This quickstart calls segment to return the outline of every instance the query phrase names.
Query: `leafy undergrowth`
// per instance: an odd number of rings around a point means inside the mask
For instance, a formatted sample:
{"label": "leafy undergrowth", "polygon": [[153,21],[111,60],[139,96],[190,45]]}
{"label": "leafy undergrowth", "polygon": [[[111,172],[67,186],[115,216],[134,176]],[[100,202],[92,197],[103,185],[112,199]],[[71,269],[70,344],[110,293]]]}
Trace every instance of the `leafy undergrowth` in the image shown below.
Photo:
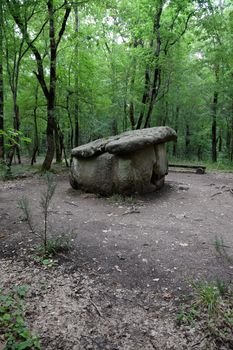
{"label": "leafy undergrowth", "polygon": [[219,281],[215,284],[212,284],[205,282],[194,284],[194,291],[193,302],[189,305],[183,306],[178,314],[177,319],[179,325],[185,324],[191,327],[199,326],[207,338],[216,345],[217,350],[221,344],[227,346],[231,350],[233,347],[233,292],[230,286],[228,286],[223,282]]}
{"label": "leafy undergrowth", "polygon": [[0,288],[0,345],[3,345],[3,350],[9,350],[40,349],[40,342],[37,336],[33,335],[29,330],[26,324],[25,317],[24,318],[25,311],[25,307],[23,301],[27,291],[27,286],[21,286],[5,294]]}

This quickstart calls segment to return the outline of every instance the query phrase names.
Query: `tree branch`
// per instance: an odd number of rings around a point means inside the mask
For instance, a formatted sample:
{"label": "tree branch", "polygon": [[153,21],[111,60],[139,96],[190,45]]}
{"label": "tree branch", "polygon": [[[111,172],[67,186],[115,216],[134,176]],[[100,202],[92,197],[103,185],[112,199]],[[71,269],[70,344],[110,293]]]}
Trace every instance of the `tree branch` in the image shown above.
{"label": "tree branch", "polygon": [[64,33],[66,26],[67,21],[69,17],[71,10],[71,6],[68,5],[66,0],[65,1],[66,9],[63,19],[62,25],[58,35],[58,37],[56,45],[56,50],[57,48],[58,47]]}

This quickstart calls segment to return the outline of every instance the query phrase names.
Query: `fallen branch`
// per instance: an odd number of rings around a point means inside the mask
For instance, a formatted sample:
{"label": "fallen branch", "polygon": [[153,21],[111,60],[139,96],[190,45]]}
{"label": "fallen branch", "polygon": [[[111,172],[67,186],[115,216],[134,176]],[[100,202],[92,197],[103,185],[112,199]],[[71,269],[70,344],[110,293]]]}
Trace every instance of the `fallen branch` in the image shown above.
{"label": "fallen branch", "polygon": [[121,215],[126,215],[136,213],[140,213],[140,210],[136,209],[132,209],[130,210],[125,212]]}
{"label": "fallen branch", "polygon": [[212,196],[211,194],[211,198],[212,198],[218,195],[223,194],[223,192],[218,192],[214,193]]}
{"label": "fallen branch", "polygon": [[97,312],[100,317],[102,317],[102,314],[98,307],[92,300],[91,298],[90,300],[91,304],[93,305]]}
{"label": "fallen branch", "polygon": [[78,205],[72,202],[66,201],[63,202],[74,206],[79,207]]}

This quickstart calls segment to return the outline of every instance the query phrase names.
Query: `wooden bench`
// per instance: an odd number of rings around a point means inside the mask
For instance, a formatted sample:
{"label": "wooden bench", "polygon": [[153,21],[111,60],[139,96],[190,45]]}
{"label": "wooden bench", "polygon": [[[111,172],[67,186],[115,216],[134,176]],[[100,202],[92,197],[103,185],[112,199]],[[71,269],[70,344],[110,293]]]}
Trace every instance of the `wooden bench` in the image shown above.
{"label": "wooden bench", "polygon": [[197,174],[204,174],[206,169],[206,166],[198,165],[189,165],[173,164],[169,164],[168,166],[172,168],[178,168],[191,169],[195,169]]}

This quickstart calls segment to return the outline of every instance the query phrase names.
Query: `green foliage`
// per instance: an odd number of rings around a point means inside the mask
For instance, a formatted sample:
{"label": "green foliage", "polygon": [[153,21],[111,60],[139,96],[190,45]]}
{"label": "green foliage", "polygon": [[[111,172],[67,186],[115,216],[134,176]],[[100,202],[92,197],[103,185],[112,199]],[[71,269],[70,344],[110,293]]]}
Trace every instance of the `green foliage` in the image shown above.
{"label": "green foliage", "polygon": [[[161,15],[160,30],[161,51],[159,57],[155,56],[157,30],[153,23],[160,1],[144,0],[120,0],[116,1],[90,1],[78,3],[78,26],[73,13],[66,25],[65,40],[60,41],[57,59],[57,74],[56,119],[64,137],[64,141],[68,154],[73,145],[75,126],[79,126],[79,143],[83,143],[118,132],[130,129],[130,111],[134,113],[135,121],[143,109],[147,112],[149,99],[143,104],[143,95],[145,91],[145,75],[147,67],[150,74],[149,85],[153,82],[153,74],[155,66],[159,68],[160,79],[156,87],[158,93],[152,113],[151,126],[167,125],[176,129],[178,134],[176,156],[190,160],[209,161],[211,157],[211,141],[213,109],[213,93],[218,92],[217,109],[216,113],[218,153],[219,163],[215,165],[219,170],[231,164],[233,158],[232,105],[233,94],[232,83],[232,64],[233,60],[232,37],[232,3],[227,0],[216,2],[182,0],[166,1]],[[21,147],[25,154],[32,154],[29,138],[35,141],[38,137],[40,153],[46,152],[46,133],[47,119],[46,100],[35,76],[36,63],[24,39],[13,30],[15,25],[12,15],[16,11],[14,7],[3,5],[4,47],[7,51],[9,65],[4,70],[5,92],[5,126],[7,131],[2,132],[7,140],[14,142],[19,138],[24,142]],[[23,1],[17,9],[23,20],[27,21],[28,32],[43,58],[43,70],[46,82],[48,86],[50,66],[48,51],[48,27],[47,14],[41,1]],[[12,124],[12,115],[14,111],[11,96],[12,92],[8,83],[10,77],[6,76],[8,71],[13,72],[14,62],[21,46],[25,53],[20,62],[20,72],[17,95],[20,114],[20,125],[23,135],[10,128]],[[58,1],[54,1],[55,10],[54,18],[58,32],[63,19],[64,9]],[[216,81],[215,66],[219,64],[219,76]],[[29,16],[34,12],[39,15]]]}
{"label": "green foliage", "polygon": [[194,327],[198,322],[202,328],[205,334],[220,344],[232,344],[233,340],[233,294],[231,286],[222,281],[218,281],[215,284],[204,282],[193,284],[194,292],[191,305],[183,305],[177,316],[177,320],[178,324],[185,324]]}
{"label": "green foliage", "polygon": [[25,137],[22,131],[18,131],[11,128],[9,128],[5,131],[0,129],[0,135],[3,135],[7,142],[6,144],[5,142],[5,146],[9,148],[15,145],[19,145],[19,141],[25,142],[26,143],[30,143],[31,141],[31,139],[27,137]]}
{"label": "green foliage", "polygon": [[38,248],[38,253],[43,257],[52,257],[57,255],[55,254],[67,252],[70,250],[71,244],[70,236],[63,234],[65,235],[61,235],[53,239],[52,238],[47,240],[46,249],[45,249],[44,245],[39,245]]}
{"label": "green foliage", "polygon": [[21,285],[23,286],[19,286],[12,291],[8,293],[4,293],[2,289],[0,289],[0,338],[3,342],[4,346],[3,350],[27,350],[40,349],[40,343],[39,338],[30,332],[27,326],[24,315],[25,311],[24,312],[25,307],[23,301],[28,289],[28,286]]}

